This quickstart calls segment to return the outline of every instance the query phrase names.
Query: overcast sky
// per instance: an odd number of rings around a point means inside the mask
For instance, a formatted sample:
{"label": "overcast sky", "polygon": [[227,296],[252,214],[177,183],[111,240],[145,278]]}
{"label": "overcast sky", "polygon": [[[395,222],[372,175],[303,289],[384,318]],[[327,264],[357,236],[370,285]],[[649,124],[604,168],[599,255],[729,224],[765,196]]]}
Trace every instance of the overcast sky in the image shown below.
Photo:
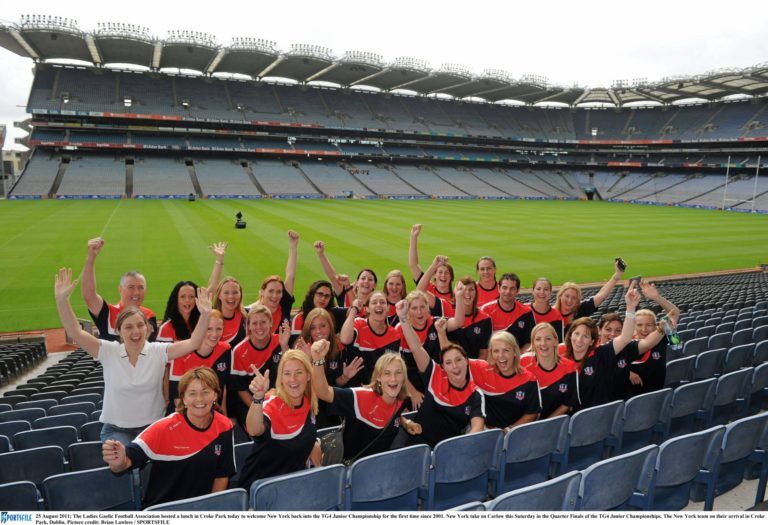
{"label": "overcast sky", "polygon": [[[21,14],[45,14],[75,18],[83,31],[95,30],[97,22],[111,21],[138,24],[148,27],[154,36],[165,37],[169,29],[187,29],[211,33],[225,46],[235,36],[251,36],[276,41],[279,49],[287,50],[292,43],[316,44],[331,48],[337,55],[353,49],[381,53],[386,61],[403,56],[425,59],[433,68],[449,62],[464,65],[477,74],[488,68],[504,69],[516,77],[529,73],[546,76],[551,83],[567,85],[608,86],[615,80],[644,77],[651,81],[678,74],[697,74],[720,68],[742,68],[768,61],[768,9],[765,2],[740,0],[716,3],[666,0],[646,0],[638,3],[602,0],[517,2],[393,0],[387,2],[343,1],[219,1],[207,3],[189,3],[134,0],[127,2],[4,1],[0,16],[4,22],[19,22]],[[14,137],[23,135],[12,130],[12,122],[26,118],[25,107],[32,79],[32,62],[0,48],[0,122],[9,128],[6,147],[10,146]]]}

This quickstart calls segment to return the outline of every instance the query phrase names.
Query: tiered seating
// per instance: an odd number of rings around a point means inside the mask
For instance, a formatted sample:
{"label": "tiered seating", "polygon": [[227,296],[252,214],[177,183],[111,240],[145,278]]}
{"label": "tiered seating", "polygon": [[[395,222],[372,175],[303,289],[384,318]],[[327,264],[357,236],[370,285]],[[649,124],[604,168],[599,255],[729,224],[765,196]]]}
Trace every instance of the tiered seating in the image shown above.
{"label": "tiered seating", "polygon": [[134,180],[133,193],[137,196],[145,195],[150,196],[181,196],[185,197],[191,193],[195,193],[187,167],[177,159],[170,157],[148,157],[136,160],[133,172]]}
{"label": "tiered seating", "polygon": [[483,197],[505,197],[509,195],[489,185],[478,178],[468,169],[461,170],[454,168],[447,167],[443,168],[433,167],[433,170],[441,177],[468,195]]}
{"label": "tiered seating", "polygon": [[326,195],[333,197],[346,197],[348,192],[351,192],[354,196],[361,197],[373,196],[373,194],[350,175],[347,171],[335,164],[306,162],[302,164],[302,169],[320,190]]}
{"label": "tiered seating", "polygon": [[456,197],[467,198],[469,195],[441,179],[428,169],[419,167],[398,165],[394,167],[394,170],[401,178],[424,194],[442,197]]}
{"label": "tiered seating", "polygon": [[320,196],[318,192],[304,177],[298,169],[279,161],[261,160],[252,164],[252,170],[254,175],[264,189],[267,194],[274,195],[305,195]]}
{"label": "tiered seating", "polygon": [[123,160],[112,156],[100,155],[89,155],[72,159],[63,178],[57,193],[60,196],[77,196],[92,195],[98,192],[99,195],[121,196],[125,194],[125,165]]}
{"label": "tiered seating", "polygon": [[59,168],[60,158],[45,151],[39,151],[32,155],[25,168],[20,178],[10,193],[11,195],[20,196],[34,196],[47,195],[56,177]]}
{"label": "tiered seating", "polygon": [[350,165],[354,169],[358,169],[357,177],[370,188],[379,195],[384,196],[423,196],[425,195],[404,182],[386,168],[369,164],[365,165],[360,164],[355,166]]}
{"label": "tiered seating", "polygon": [[245,169],[238,163],[226,160],[213,159],[198,160],[195,164],[195,171],[204,195],[229,196],[241,195],[250,196],[260,195],[259,191],[246,174]]}

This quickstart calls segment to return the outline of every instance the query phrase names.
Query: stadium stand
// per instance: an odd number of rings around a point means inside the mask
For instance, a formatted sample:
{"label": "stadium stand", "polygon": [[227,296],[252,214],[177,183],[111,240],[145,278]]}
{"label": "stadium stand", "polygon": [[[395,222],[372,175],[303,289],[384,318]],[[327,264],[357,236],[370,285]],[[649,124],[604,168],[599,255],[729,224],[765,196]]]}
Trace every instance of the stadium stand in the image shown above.
{"label": "stadium stand", "polygon": [[87,155],[80,157],[76,157],[71,160],[57,192],[58,196],[86,196],[94,194],[94,187],[99,188],[100,195],[109,195],[119,197],[125,195],[126,169],[124,160],[113,156],[99,155]]}
{"label": "stadium stand", "polygon": [[161,195],[186,197],[190,194],[197,193],[192,183],[188,169],[178,158],[168,157],[146,157],[136,159],[133,168],[133,194],[137,196],[157,196]]}

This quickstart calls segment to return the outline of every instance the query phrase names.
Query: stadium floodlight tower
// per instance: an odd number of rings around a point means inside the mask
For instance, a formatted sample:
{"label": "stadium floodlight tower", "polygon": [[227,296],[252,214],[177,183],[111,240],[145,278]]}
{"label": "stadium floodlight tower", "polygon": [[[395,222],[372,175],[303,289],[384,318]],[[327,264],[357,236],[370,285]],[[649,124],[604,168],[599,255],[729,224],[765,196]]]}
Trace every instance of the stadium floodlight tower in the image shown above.
{"label": "stadium floodlight tower", "polygon": [[217,47],[216,40],[214,35],[198,31],[182,30],[169,30],[167,38],[165,40],[166,43],[182,44],[186,44],[204,47]]}
{"label": "stadium floodlight tower", "polygon": [[430,72],[427,61],[420,59],[413,58],[409,57],[397,57],[391,66],[391,67],[395,68],[404,69],[408,69],[420,72]]}
{"label": "stadium floodlight tower", "polygon": [[499,69],[489,68],[491,69],[486,69],[481,73],[480,78],[485,78],[497,81],[504,84],[510,84],[514,81],[512,76],[509,72]]}
{"label": "stadium floodlight tower", "polygon": [[264,39],[248,37],[234,37],[230,46],[229,47],[230,50],[245,51],[252,51],[270,54],[277,54],[277,46],[276,42]]}
{"label": "stadium floodlight tower", "polygon": [[134,40],[144,42],[152,42],[152,37],[149,28],[143,26],[118,22],[97,22],[96,35],[102,37],[122,38],[130,40]]}
{"label": "stadium floodlight tower", "polygon": [[333,61],[335,58],[331,49],[326,47],[312,44],[292,44],[290,49],[287,53],[287,55],[292,56],[306,57],[319,59]]}
{"label": "stadium floodlight tower", "polygon": [[82,34],[77,21],[73,19],[59,16],[41,15],[34,14],[30,15],[22,15],[21,20],[20,27],[25,30],[61,31],[78,35]]}
{"label": "stadium floodlight tower", "polygon": [[353,63],[367,65],[377,67],[384,67],[385,63],[382,55],[376,53],[352,50],[354,51],[347,51],[340,60],[340,62],[347,63]]}

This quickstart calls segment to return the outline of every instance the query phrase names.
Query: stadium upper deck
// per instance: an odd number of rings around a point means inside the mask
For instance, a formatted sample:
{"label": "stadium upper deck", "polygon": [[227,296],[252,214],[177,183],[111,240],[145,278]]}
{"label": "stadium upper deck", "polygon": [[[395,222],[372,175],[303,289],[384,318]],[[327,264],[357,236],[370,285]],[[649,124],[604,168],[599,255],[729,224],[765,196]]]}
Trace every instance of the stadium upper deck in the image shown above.
{"label": "stadium upper deck", "polygon": [[39,62],[54,59],[77,60],[99,66],[107,64],[135,64],[155,71],[165,68],[177,68],[197,71],[205,75],[220,73],[240,74],[255,79],[274,77],[291,79],[300,83],[329,82],[343,87],[370,86],[385,91],[405,89],[421,94],[445,95],[458,99],[472,97],[491,102],[513,100],[528,104],[547,102],[576,106],[593,103],[621,106],[630,103],[671,103],[693,98],[713,101],[734,95],[760,96],[768,93],[768,64],[762,64],[744,69],[721,70],[690,77],[665,78],[657,82],[634,82],[616,81],[612,87],[567,87],[551,85],[544,78],[528,75],[515,79],[505,71],[487,70],[475,75],[469,68],[453,64],[444,64],[433,70],[425,61],[411,58],[398,58],[388,64],[380,54],[354,51],[338,56],[330,49],[315,45],[293,44],[288,51],[278,51],[276,43],[256,38],[234,38],[229,46],[220,46],[213,35],[187,31],[171,31],[165,39],[155,38],[146,27],[113,23],[99,24],[95,31],[82,31],[76,20],[47,16],[24,16],[18,24],[0,24],[0,45],[12,52]]}

